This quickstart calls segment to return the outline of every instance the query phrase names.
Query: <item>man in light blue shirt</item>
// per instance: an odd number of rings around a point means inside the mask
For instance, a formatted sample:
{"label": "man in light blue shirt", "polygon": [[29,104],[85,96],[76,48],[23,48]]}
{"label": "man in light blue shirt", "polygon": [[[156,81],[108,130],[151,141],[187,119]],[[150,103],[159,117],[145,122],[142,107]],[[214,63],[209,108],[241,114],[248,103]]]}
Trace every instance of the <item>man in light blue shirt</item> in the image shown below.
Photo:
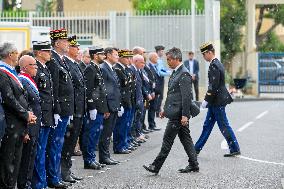
{"label": "man in light blue shirt", "polygon": [[164,51],[165,47],[161,45],[157,45],[159,46],[155,46],[156,53],[157,53],[159,58],[158,59],[156,66],[156,68],[157,72],[160,77],[157,79],[160,80],[156,82],[161,84],[160,88],[161,88],[160,92],[161,90],[160,94],[156,94],[157,101],[156,112],[156,116],[159,117],[159,113],[161,110],[161,106],[163,98],[164,84],[164,78],[165,76],[169,76],[171,73],[168,68],[167,68],[165,63],[163,59],[164,53]]}

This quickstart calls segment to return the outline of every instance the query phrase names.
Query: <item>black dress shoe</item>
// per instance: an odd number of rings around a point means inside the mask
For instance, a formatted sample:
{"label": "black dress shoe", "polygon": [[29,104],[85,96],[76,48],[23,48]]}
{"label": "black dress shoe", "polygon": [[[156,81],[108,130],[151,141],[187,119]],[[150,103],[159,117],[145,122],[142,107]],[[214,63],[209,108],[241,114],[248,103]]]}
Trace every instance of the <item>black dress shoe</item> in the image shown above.
{"label": "black dress shoe", "polygon": [[199,167],[197,166],[190,166],[188,165],[187,167],[183,169],[181,169],[177,170],[181,173],[197,172],[199,172]]}
{"label": "black dress shoe", "polygon": [[101,164],[112,165],[117,165],[118,163],[119,162],[115,162],[108,158],[109,159],[106,159],[102,161],[101,160],[99,161]]}
{"label": "black dress shoe", "polygon": [[70,176],[74,179],[78,181],[81,180],[83,180],[83,177],[77,176],[74,174],[72,172]]}
{"label": "black dress shoe", "polygon": [[131,153],[127,150],[123,150],[119,151],[114,151],[114,154],[127,154]]}
{"label": "black dress shoe", "polygon": [[150,132],[150,131],[143,129],[142,128],[142,133],[145,134],[151,133]]}
{"label": "black dress shoe", "polygon": [[69,175],[63,178],[64,183],[65,182],[74,183],[76,183],[76,180],[75,179],[70,176],[72,175]]}
{"label": "black dress shoe", "polygon": [[233,152],[226,154],[224,154],[224,157],[231,157],[236,156],[241,154],[241,152],[239,151],[237,152]]}
{"label": "black dress shoe", "polygon": [[196,154],[199,155],[200,151],[201,150],[196,150]]}
{"label": "black dress shoe", "polygon": [[155,127],[151,129],[155,131],[160,131],[162,129],[160,128]]}
{"label": "black dress shoe", "polygon": [[68,188],[68,186],[60,182],[59,183],[53,184],[49,184],[48,187],[51,188],[57,188],[64,189]]}
{"label": "black dress shoe", "polygon": [[111,156],[109,159],[114,162],[119,163],[121,162],[117,160],[112,158]]}
{"label": "black dress shoe", "polygon": [[144,168],[148,171],[152,173],[156,173],[154,174],[157,175],[159,171],[160,170],[157,170],[155,166],[151,164],[150,165],[146,166],[148,165],[143,165],[143,169]]}
{"label": "black dress shoe", "polygon": [[60,181],[60,183],[66,185],[67,187],[72,186],[72,183],[63,181]]}
{"label": "black dress shoe", "polygon": [[96,161],[92,162],[99,166],[103,168],[107,165],[106,164],[102,164]]}
{"label": "black dress shoe", "polygon": [[94,163],[90,163],[90,164],[85,163],[84,165],[84,169],[89,169],[100,170],[101,168],[102,167]]}

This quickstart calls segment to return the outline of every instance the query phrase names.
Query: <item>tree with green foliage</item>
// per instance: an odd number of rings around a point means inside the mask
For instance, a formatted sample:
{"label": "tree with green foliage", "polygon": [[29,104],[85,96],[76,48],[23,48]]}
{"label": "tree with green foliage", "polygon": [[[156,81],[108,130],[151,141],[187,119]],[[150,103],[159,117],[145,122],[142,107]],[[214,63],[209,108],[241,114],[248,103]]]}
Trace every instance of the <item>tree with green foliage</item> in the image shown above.
{"label": "tree with green foliage", "polygon": [[[283,46],[284,46],[281,42],[280,44],[278,38],[273,31],[276,27],[280,25],[284,25],[284,5],[280,5],[274,4],[276,5],[260,5],[256,7],[259,8],[259,15],[257,19],[256,36],[256,44],[259,51],[271,52],[274,51],[283,51]],[[266,31],[264,33],[260,33],[264,18],[270,18],[274,20],[274,22],[272,26]]]}
{"label": "tree with green foliage", "polygon": [[243,33],[242,35],[241,29],[245,24],[246,23],[246,19],[245,0],[221,0],[221,14],[220,12],[221,18],[220,34],[221,42],[221,53],[222,61],[225,65],[227,68],[230,63],[232,59],[237,53],[242,51],[243,47],[241,46],[243,38]]}
{"label": "tree with green foliage", "polygon": [[[171,12],[171,11],[182,10],[186,9],[187,10],[191,8],[191,1],[189,0],[133,0],[133,6],[135,10],[148,11],[154,11],[167,10]],[[203,10],[204,8],[204,0],[196,0],[196,8],[200,10]]]}
{"label": "tree with green foliage", "polygon": [[50,12],[54,10],[55,4],[55,0],[40,0],[39,4],[36,6],[37,11],[42,12]]}

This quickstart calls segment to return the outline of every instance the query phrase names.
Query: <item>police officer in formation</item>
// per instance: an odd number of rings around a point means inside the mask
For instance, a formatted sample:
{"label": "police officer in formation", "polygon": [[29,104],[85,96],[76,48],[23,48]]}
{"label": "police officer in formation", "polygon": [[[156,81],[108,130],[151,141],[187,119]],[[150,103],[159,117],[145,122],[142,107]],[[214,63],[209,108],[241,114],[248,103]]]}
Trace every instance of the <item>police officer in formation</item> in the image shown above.
{"label": "police officer in formation", "polygon": [[72,78],[69,65],[66,62],[64,57],[68,52],[69,48],[69,44],[67,35],[67,31],[64,29],[59,30],[55,30],[50,32],[51,42],[53,49],[51,53],[51,61],[46,64],[51,74],[53,82],[54,109],[55,128],[51,130],[48,143],[47,152],[47,176],[48,186],[53,187],[66,187],[66,184],[62,182],[61,171],[60,167],[61,157],[61,153],[63,145],[66,128],[72,118],[73,120],[74,108],[74,90]]}
{"label": "police officer in formation", "polygon": [[71,172],[72,162],[71,158],[78,140],[82,125],[83,125],[83,117],[85,113],[86,103],[86,88],[84,76],[83,72],[79,66],[79,60],[77,59],[79,52],[79,48],[80,44],[77,41],[76,36],[72,36],[68,38],[69,45],[69,49],[68,53],[64,57],[64,61],[69,69],[69,73],[71,73],[72,83],[73,81],[74,95],[74,108],[73,119],[70,124],[69,124],[65,133],[65,137],[62,151],[61,156],[61,173],[63,181],[67,182],[74,183],[78,180],[82,180],[82,177],[79,177],[72,173]]}
{"label": "police officer in formation", "polygon": [[51,59],[51,46],[49,42],[34,42],[33,47],[33,52],[35,56],[37,67],[38,67],[36,76],[33,78],[35,82],[39,92],[41,109],[42,113],[41,122],[41,126],[39,131],[39,135],[37,145],[37,151],[35,161],[32,183],[32,188],[40,189],[47,187],[46,174],[46,149],[50,131],[54,129],[54,107],[53,88],[53,84],[51,75],[49,70],[45,64]]}
{"label": "police officer in formation", "polygon": [[103,127],[104,119],[108,119],[110,115],[107,103],[106,94],[106,90],[105,85],[100,66],[100,64],[104,62],[105,54],[103,48],[95,47],[90,47],[89,52],[91,58],[91,62],[84,71],[84,75],[86,86],[87,107],[87,111],[84,125],[82,133],[82,148],[84,164],[84,169],[92,169],[99,170],[105,166],[105,164],[101,164],[96,160],[96,156],[95,152]]}

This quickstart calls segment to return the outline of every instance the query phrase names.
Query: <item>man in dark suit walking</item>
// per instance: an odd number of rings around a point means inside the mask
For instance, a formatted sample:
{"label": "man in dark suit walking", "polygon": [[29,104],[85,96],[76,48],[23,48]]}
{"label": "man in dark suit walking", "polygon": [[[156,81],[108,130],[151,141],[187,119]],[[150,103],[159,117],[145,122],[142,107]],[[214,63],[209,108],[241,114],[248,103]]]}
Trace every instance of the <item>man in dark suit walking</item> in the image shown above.
{"label": "man in dark suit walking", "polygon": [[232,129],[230,126],[226,115],[225,108],[226,105],[231,103],[233,100],[225,86],[225,71],[224,67],[221,63],[215,56],[215,49],[211,43],[206,43],[200,47],[201,52],[203,56],[206,61],[210,62],[208,73],[209,84],[207,92],[204,100],[200,106],[204,108],[208,107],[208,110],[205,122],[204,123],[202,133],[195,145],[195,147],[197,154],[201,151],[207,140],[211,132],[216,121],[222,134],[225,138],[228,144],[230,151],[230,153],[224,155],[225,157],[229,157],[241,154],[238,142]]}
{"label": "man in dark suit walking", "polygon": [[174,47],[166,53],[167,59],[168,64],[170,68],[174,69],[172,74],[169,80],[168,87],[167,97],[164,108],[164,111],[159,114],[161,118],[167,117],[169,120],[164,134],[162,146],[160,152],[152,164],[148,165],[149,166],[143,165],[143,167],[148,171],[157,174],[161,168],[167,157],[170,151],[175,139],[176,135],[178,135],[183,146],[188,156],[188,163],[190,164],[183,169],[179,169],[179,172],[183,173],[194,172],[198,172],[199,170],[196,154],[190,133],[189,126],[190,110],[192,94],[191,87],[191,77],[188,71],[182,63],[182,54],[180,49]]}
{"label": "man in dark suit walking", "polygon": [[110,139],[115,126],[118,115],[118,112],[124,110],[121,107],[121,100],[120,85],[118,77],[113,67],[118,61],[119,56],[118,55],[117,49],[109,47],[105,49],[106,60],[100,66],[105,84],[106,89],[107,101],[108,107],[110,114],[108,118],[104,120],[103,129],[100,137],[99,144],[99,161],[104,164],[111,165],[115,165],[119,163],[119,162],[110,157],[109,144],[110,146]]}
{"label": "man in dark suit walking", "polygon": [[194,54],[191,50],[188,54],[188,60],[185,60],[184,62],[184,66],[188,69],[190,74],[191,74],[192,78],[192,82],[194,86],[195,96],[196,97],[195,100],[198,101],[199,99],[199,85],[198,87],[199,79],[199,62],[195,59],[194,58]]}

